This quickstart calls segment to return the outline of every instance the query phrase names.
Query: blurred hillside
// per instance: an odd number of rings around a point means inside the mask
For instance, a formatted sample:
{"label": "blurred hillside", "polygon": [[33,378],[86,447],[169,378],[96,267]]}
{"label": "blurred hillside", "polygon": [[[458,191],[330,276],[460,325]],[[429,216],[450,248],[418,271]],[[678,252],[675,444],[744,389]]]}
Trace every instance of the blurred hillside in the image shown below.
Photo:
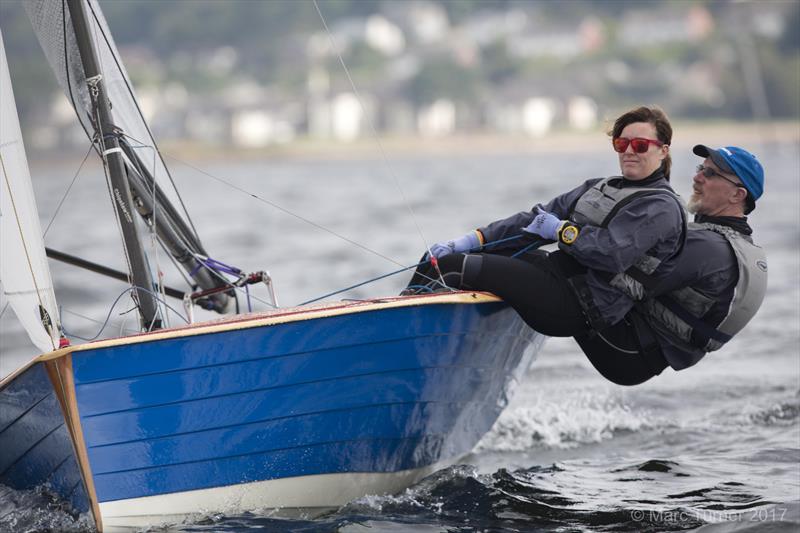
{"label": "blurred hillside", "polygon": [[[476,1],[318,0],[329,34],[311,0],[171,0],[167,2],[112,0],[100,2],[145,111],[158,137],[256,148],[306,138],[347,141],[370,135],[372,127],[387,135],[446,136],[464,132],[520,133],[538,137],[554,129],[593,129],[599,120],[638,103],[661,105],[673,118],[759,120],[800,118],[800,1],[762,0],[756,2],[704,1]],[[0,21],[25,132],[35,146],[45,149],[86,142],[52,77],[20,2],[1,0]],[[357,91],[340,63],[345,63]]]}

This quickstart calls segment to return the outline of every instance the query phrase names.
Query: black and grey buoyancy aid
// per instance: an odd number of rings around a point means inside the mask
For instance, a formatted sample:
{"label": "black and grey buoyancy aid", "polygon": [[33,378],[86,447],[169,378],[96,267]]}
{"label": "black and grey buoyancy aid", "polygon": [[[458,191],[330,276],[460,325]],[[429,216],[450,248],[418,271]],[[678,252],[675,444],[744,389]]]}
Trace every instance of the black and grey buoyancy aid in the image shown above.
{"label": "black and grey buoyancy aid", "polygon": [[[668,195],[676,200],[682,218],[684,227],[683,232],[685,237],[687,220],[684,209],[684,204],[680,197],[669,189],[645,187],[627,187],[621,188],[616,186],[624,177],[610,177],[601,180],[579,197],[570,212],[569,218],[579,226],[590,225],[602,227],[606,227],[614,216],[624,207],[634,200],[645,196],[658,195]],[[658,258],[646,253],[635,261],[631,268],[624,273],[618,273],[609,280],[609,284],[627,293],[637,300],[644,296],[644,289],[642,282],[652,275],[663,261]],[[679,253],[685,239],[681,238],[681,244],[675,254]]]}
{"label": "black and grey buoyancy aid", "polygon": [[754,244],[751,238],[729,227],[708,223],[690,223],[689,231],[708,230],[713,231],[725,237],[733,250],[738,264],[738,280],[727,313],[716,328],[702,320],[716,302],[712,299],[705,296],[692,287],[685,287],[659,297],[646,299],[640,307],[659,330],[668,332],[671,339],[678,347],[690,352],[710,352],[720,348],[746,325],[757,312],[765,296],[767,283],[767,266],[766,257],[762,248]]}

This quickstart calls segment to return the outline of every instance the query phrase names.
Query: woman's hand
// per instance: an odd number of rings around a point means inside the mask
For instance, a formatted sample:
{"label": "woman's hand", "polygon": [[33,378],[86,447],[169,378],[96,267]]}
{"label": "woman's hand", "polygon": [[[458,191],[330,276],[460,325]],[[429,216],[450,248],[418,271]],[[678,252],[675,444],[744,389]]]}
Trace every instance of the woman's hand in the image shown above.
{"label": "woman's hand", "polygon": [[539,209],[539,213],[530,224],[522,229],[525,232],[537,235],[549,240],[555,241],[558,240],[558,233],[565,222],[552,214]]}
{"label": "woman's hand", "polygon": [[475,231],[471,232],[458,238],[444,242],[436,243],[430,247],[432,255],[438,259],[447,255],[454,253],[465,253],[470,251],[479,249],[481,244]]}

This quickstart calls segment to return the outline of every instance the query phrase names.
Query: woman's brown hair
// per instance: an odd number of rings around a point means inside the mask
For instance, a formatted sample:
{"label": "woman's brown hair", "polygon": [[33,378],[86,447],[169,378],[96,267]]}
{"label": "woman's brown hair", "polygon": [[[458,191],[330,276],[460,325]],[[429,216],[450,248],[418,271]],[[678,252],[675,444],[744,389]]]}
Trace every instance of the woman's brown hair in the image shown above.
{"label": "woman's brown hair", "polygon": [[[656,130],[658,140],[667,145],[671,145],[672,135],[672,128],[669,120],[664,111],[657,107],[642,106],[628,111],[617,118],[609,134],[613,140],[620,136],[623,129],[632,123],[644,122],[652,124]],[[662,168],[666,178],[669,182],[670,177],[671,163],[671,156],[668,152],[662,163]]]}

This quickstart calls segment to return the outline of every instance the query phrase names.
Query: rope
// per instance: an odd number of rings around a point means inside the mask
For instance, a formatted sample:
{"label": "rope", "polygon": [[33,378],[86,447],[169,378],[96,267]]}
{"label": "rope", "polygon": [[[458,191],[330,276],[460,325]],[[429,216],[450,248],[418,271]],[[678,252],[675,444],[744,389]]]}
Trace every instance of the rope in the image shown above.
{"label": "rope", "polygon": [[319,301],[334,295],[339,294],[370,283],[404,272],[413,268],[416,268],[422,265],[430,263],[429,259],[413,265],[411,265],[395,271],[367,280],[333,292],[328,293],[322,296],[304,302],[298,305],[302,306]]}
{"label": "rope", "polygon": [[[181,313],[170,306],[164,301],[160,299],[158,293],[136,286],[132,286],[125,289],[115,300],[112,304],[106,317],[106,318],[97,334],[90,338],[82,337],[78,335],[67,332],[66,328],[62,324],[62,328],[65,334],[71,337],[79,339],[88,342],[95,340],[100,336],[108,324],[114,309],[124,295],[128,293],[133,293],[134,295],[136,290],[141,290],[150,294],[160,303],[172,311],[181,318],[189,325],[189,321]],[[87,317],[82,317],[97,322],[99,322]],[[78,314],[73,312],[72,314]]]}
{"label": "rope", "polygon": [[[59,306],[62,316],[66,314],[73,315],[94,323],[102,326],[103,322],[90,317],[67,308]],[[119,335],[123,335],[124,333],[133,334],[139,333],[141,331],[139,329],[125,328],[125,324],[127,323],[127,316],[124,320],[119,323],[120,328]],[[114,323],[110,323],[109,326],[114,326]]]}
{"label": "rope", "polygon": [[[364,281],[326,294],[298,304],[298,306],[301,306],[316,302],[341,293],[372,283],[426,264],[431,263],[430,259],[424,259],[423,261]],[[471,249],[464,253],[469,253],[483,249],[497,246],[498,245],[516,240],[528,234],[518,234],[512,236],[487,243],[480,247]],[[528,251],[539,247],[548,242],[546,239],[537,239],[510,257],[514,258]],[[431,292],[433,291],[429,287],[419,286],[411,286],[411,288],[424,288]],[[438,281],[423,275],[419,273],[424,277],[432,281]],[[443,284],[443,288],[449,288],[447,285]]]}
{"label": "rope", "polygon": [[[402,198],[404,204],[407,208],[414,224],[425,248],[429,255],[432,255],[431,251],[411,204],[408,199],[392,166],[390,164],[386,152],[370,115],[367,111],[359,92],[340,52],[332,33],[329,29],[326,21],[316,0],[312,1],[331,43],[331,46],[337,55],[340,63],[356,97],[363,114],[366,118],[373,136],[380,151],[383,163],[393,180]],[[442,274],[438,267],[438,264],[434,263],[434,267],[439,275],[440,282],[446,287]]]}
{"label": "rope", "polygon": [[[47,310],[45,306],[39,289],[27,244],[25,237],[11,186],[6,169],[4,159],[2,155],[2,151],[0,151],[0,165],[6,185],[8,191],[9,197],[19,233],[23,249],[31,277],[40,307],[40,309]],[[52,332],[49,332],[50,341],[54,350],[56,347]],[[54,329],[57,323],[52,321],[58,319],[58,317],[51,317],[51,324]]]}

